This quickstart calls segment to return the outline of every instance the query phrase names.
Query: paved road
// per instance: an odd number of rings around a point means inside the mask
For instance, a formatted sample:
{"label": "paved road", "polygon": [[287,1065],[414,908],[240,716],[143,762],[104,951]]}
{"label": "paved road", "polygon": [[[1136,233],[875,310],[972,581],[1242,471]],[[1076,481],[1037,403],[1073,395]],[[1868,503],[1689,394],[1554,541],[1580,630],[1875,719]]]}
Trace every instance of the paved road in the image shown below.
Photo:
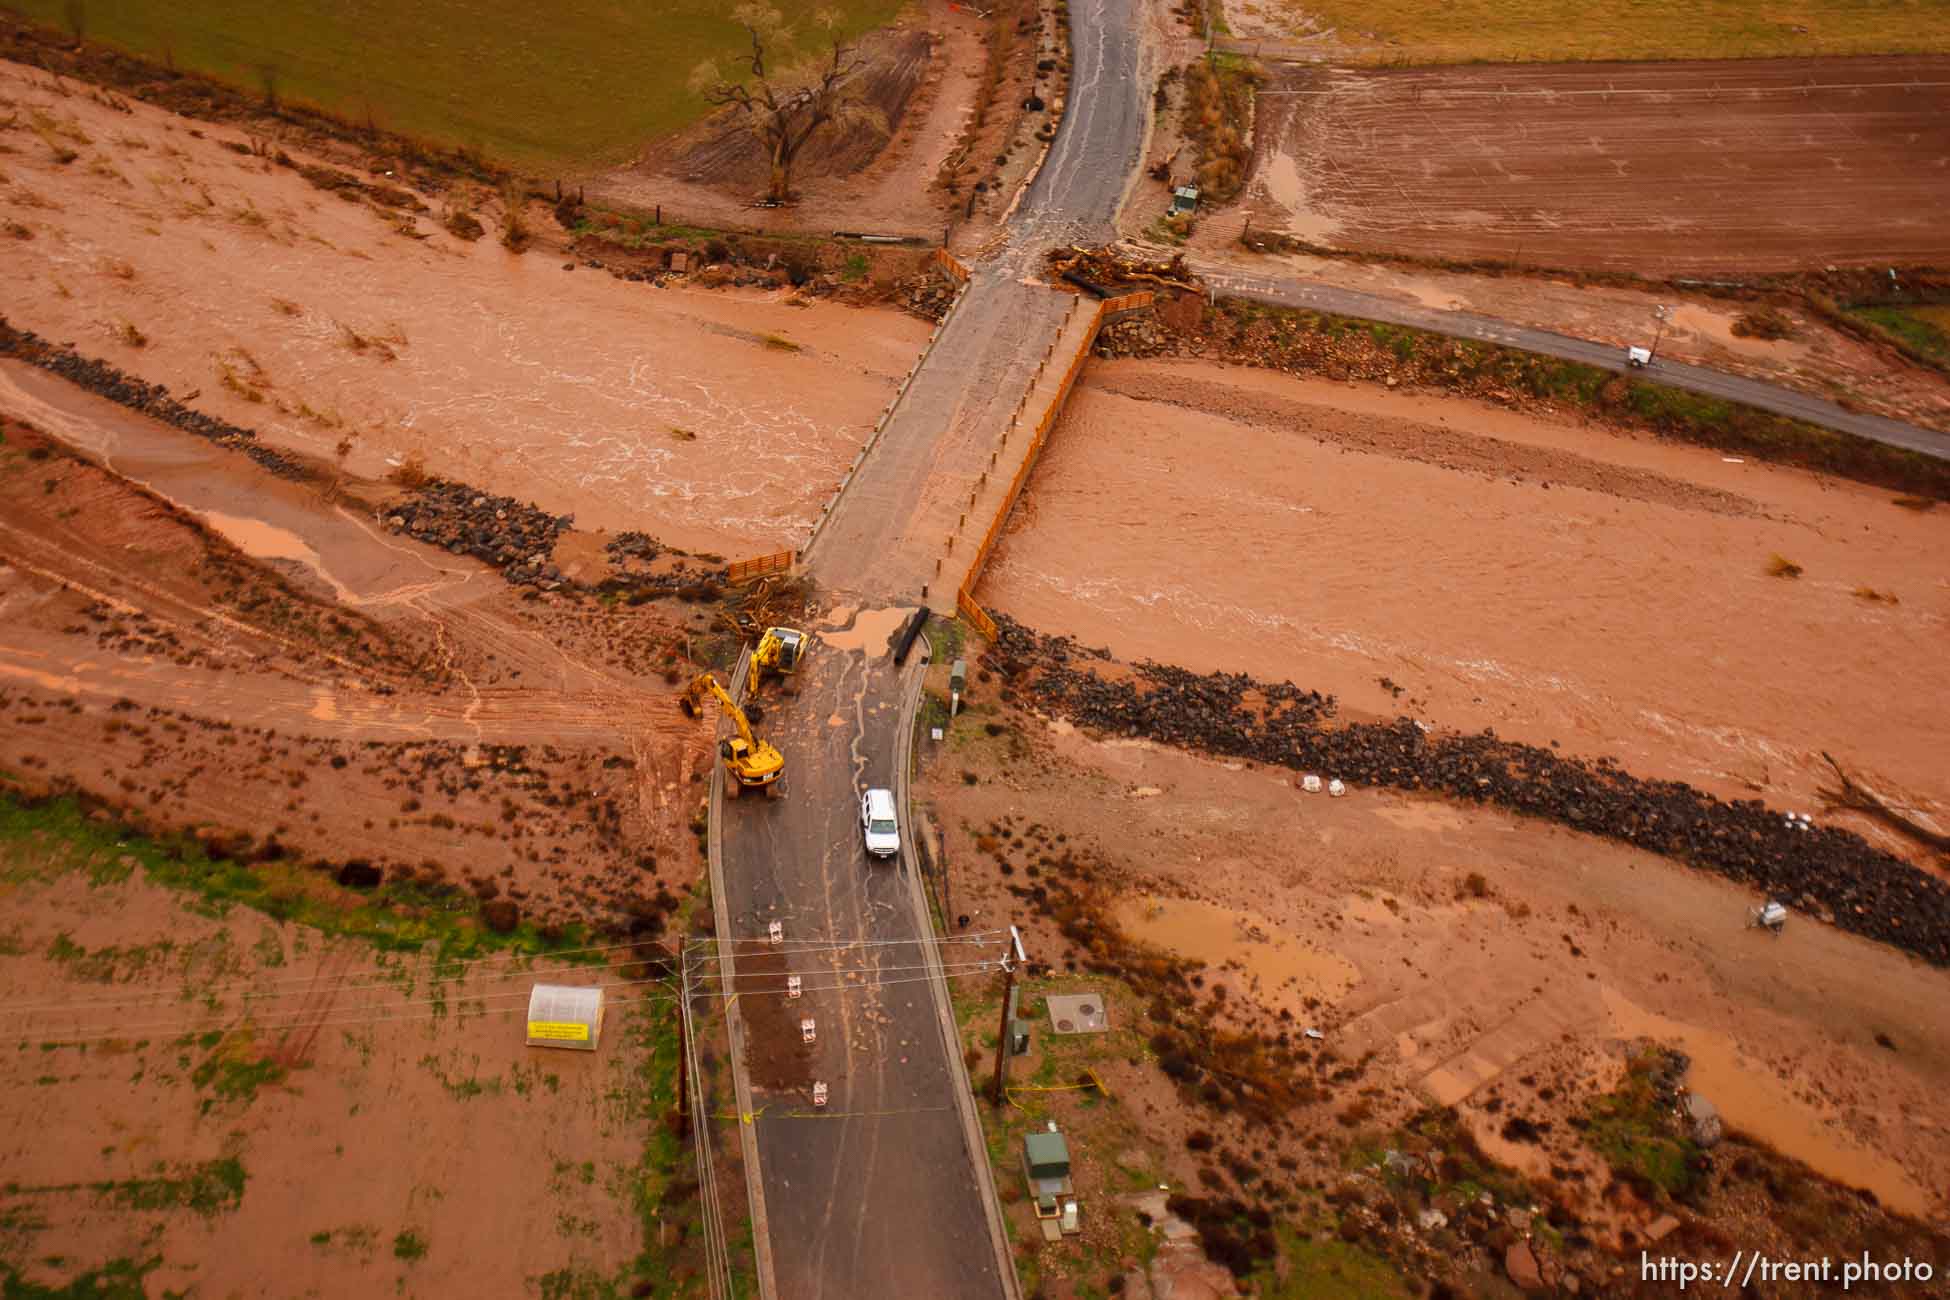
{"label": "paved road", "polygon": [[[1051,246],[1112,240],[1116,214],[1138,169],[1150,108],[1133,0],[1079,0],[1072,4],[1074,58],[1070,94],[1058,134],[1011,220],[1002,252],[973,268],[972,280],[931,354],[805,556],[822,586],[875,599],[898,598],[917,602],[995,439],[1034,377],[1036,364],[1059,328],[1072,296],[1037,284],[1043,253]],[[929,591],[937,608],[952,608],[953,594]]]}
{"label": "paved road", "polygon": [[[1019,1293],[941,986],[925,979],[896,984],[869,978],[848,992],[819,992],[796,1003],[819,1023],[811,1075],[829,1084],[827,1117],[794,1116],[810,1108],[791,1079],[769,1089],[752,1068],[756,1034],[778,1035],[781,1021],[757,1008],[738,1014],[746,1050],[737,1057],[756,1111],[747,1170],[761,1240],[761,1282],[780,1300],[1012,1300]],[[1073,80],[1064,119],[1034,183],[1016,206],[1003,248],[975,271],[952,319],[805,557],[827,601],[869,610],[914,605],[989,447],[1055,336],[1071,299],[1034,282],[1048,245],[1111,239],[1120,202],[1135,176],[1151,112],[1136,0],[1072,0]],[[910,865],[867,867],[856,822],[858,791],[868,785],[898,786],[902,710],[918,681],[895,671],[881,637],[840,633],[818,642],[802,671],[798,698],[773,709],[760,729],[788,756],[788,796],[782,802],[738,801],[712,810],[722,831],[717,880],[730,938],[753,939],[782,919],[789,937],[871,940],[885,981],[912,978],[933,935]]]}
{"label": "paved road", "polygon": [[[1189,263],[1209,285],[1226,294],[1291,306],[1306,307],[1341,315],[1410,326],[1452,336],[1488,341],[1619,371],[1628,370],[1619,347],[1525,327],[1469,313],[1429,308],[1377,295],[1293,278],[1252,274],[1226,264],[1194,259]],[[1657,359],[1646,377],[1670,386],[1730,400],[1825,427],[1943,459],[1950,459],[1950,435],[1874,415],[1850,412],[1825,399],[1753,379],[1681,363]]]}
{"label": "paved road", "polygon": [[[988,1190],[968,1148],[956,1102],[959,1063],[950,1057],[924,958],[933,927],[916,909],[912,863],[867,862],[857,822],[856,787],[893,786],[903,681],[884,642],[859,650],[818,642],[801,670],[798,698],[772,700],[762,728],[789,757],[789,790],[784,800],[741,799],[723,806],[726,905],[734,935],[763,936],[770,921],[782,921],[786,941],[779,949],[809,991],[779,1014],[746,1013],[747,1036],[784,1037],[790,1054],[801,1015],[816,1020],[816,1041],[803,1068],[756,1081],[751,1096],[776,1294],[794,1300],[910,1297],[980,1300],[1014,1294],[1002,1278],[985,1205]],[[830,1101],[822,1114],[809,1105],[811,1080],[826,1082]],[[832,954],[804,951],[814,941],[867,942]],[[1002,949],[969,947],[968,954],[998,956]]]}

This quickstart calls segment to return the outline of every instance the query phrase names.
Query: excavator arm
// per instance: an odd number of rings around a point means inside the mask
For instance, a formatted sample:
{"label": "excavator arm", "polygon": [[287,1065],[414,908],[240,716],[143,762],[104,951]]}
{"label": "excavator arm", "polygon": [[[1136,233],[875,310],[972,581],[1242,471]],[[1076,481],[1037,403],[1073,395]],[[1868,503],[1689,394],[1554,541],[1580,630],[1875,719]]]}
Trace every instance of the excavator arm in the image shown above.
{"label": "excavator arm", "polygon": [[[721,748],[727,765],[737,784],[764,786],[769,797],[777,797],[783,788],[779,780],[783,767],[783,757],[772,745],[755,737],[745,713],[710,671],[698,675],[687,689],[682,701],[685,712],[693,718],[701,716],[705,697],[714,697],[733,723],[739,738],[739,743],[722,742]],[[735,797],[737,791],[735,785],[728,790]]]}
{"label": "excavator arm", "polygon": [[757,743],[745,714],[738,706],[731,696],[717,681],[713,672],[706,671],[698,676],[691,684],[686,693],[686,712],[695,717],[701,715],[703,699],[707,696],[715,697],[725,714],[731,718],[740,737],[749,748],[756,749]]}

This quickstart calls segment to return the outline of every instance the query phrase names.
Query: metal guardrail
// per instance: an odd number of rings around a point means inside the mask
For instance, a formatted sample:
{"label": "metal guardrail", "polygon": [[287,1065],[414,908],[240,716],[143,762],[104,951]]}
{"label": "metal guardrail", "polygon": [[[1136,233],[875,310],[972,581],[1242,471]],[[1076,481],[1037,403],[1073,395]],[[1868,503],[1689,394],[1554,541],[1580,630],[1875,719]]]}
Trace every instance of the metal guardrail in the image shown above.
{"label": "metal guardrail", "polygon": [[1150,306],[1156,301],[1151,291],[1140,291],[1098,301],[1084,336],[1033,427],[1030,444],[995,513],[965,577],[957,591],[957,607],[991,642],[996,639],[995,623],[973,598],[973,591],[1005,523],[1030,474],[1104,323],[1112,316]]}

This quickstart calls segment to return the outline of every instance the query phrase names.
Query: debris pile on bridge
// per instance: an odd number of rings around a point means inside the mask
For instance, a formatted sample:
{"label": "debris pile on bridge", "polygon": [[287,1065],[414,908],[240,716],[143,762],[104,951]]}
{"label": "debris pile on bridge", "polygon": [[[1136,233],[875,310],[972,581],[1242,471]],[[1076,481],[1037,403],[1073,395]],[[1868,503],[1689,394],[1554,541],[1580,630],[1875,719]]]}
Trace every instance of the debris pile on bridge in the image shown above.
{"label": "debris pile on bridge", "polygon": [[1608,759],[1582,760],[1494,735],[1431,732],[1407,716],[1388,722],[1332,724],[1333,697],[1235,674],[1199,674],[1146,661],[1117,672],[1108,650],[1083,649],[1067,638],[1042,636],[998,614],[999,637],[982,662],[1004,680],[1004,700],[1110,734],[1137,737],[1300,771],[1328,773],[1355,784],[1437,793],[1553,821],[1714,871],[1840,927],[1907,951],[1937,965],[1950,965],[1950,886],[1842,828],[1797,822],[1756,799],[1727,802],[1682,782],[1645,780],[1621,770]]}
{"label": "debris pile on bridge", "polygon": [[1048,258],[1052,274],[1080,285],[1087,285],[1104,296],[1141,288],[1197,291],[1200,286],[1180,253],[1165,261],[1133,256],[1111,245],[1095,248],[1072,247],[1051,249]]}
{"label": "debris pile on bridge", "polygon": [[901,308],[915,315],[938,324],[944,319],[958,292],[958,287],[937,271],[925,270],[902,279],[896,286],[896,301]]}

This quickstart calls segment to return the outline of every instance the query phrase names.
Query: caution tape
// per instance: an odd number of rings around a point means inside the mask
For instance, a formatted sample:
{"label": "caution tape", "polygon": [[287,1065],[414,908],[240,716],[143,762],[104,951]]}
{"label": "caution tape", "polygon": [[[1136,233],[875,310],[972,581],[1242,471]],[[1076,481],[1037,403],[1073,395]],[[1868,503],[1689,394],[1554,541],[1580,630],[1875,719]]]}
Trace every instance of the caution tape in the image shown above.
{"label": "caution tape", "polygon": [[1077,1090],[1094,1090],[1107,1097],[1113,1095],[1092,1067],[1086,1067],[1084,1071],[1090,1082],[1061,1085],[1042,1086],[1030,1085],[1009,1086],[1005,1091],[1011,1105],[1015,1105],[1018,1110],[1024,1109],[1015,1103],[1014,1095],[1019,1092],[1055,1092]]}

